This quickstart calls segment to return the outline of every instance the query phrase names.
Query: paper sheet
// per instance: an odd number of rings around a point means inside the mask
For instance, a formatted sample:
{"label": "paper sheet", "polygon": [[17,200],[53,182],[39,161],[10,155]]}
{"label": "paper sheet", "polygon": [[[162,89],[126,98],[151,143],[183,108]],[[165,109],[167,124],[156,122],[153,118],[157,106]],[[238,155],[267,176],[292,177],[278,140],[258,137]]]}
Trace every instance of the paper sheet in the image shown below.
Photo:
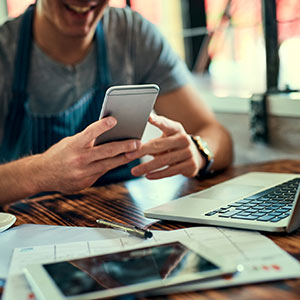
{"label": "paper sheet", "polygon": [[73,242],[82,241],[101,240],[124,237],[128,235],[122,232],[110,229],[100,228],[58,226],[30,224],[19,225],[4,232],[0,233],[0,278],[4,279],[8,276],[9,265],[14,248],[32,246],[36,246],[54,244]]}
{"label": "paper sheet", "polygon": [[[198,241],[207,247],[211,248],[219,255],[237,264],[243,264],[245,267],[245,271],[238,273],[231,278],[210,280],[206,282],[199,283],[189,287],[189,289],[194,289],[209,288],[233,285],[253,282],[257,282],[300,277],[300,266],[299,262],[289,255],[275,244],[271,240],[257,232],[251,232],[240,230],[211,227],[195,227],[191,228],[171,231],[154,231],[153,242],[164,242],[169,240],[180,239],[189,239]],[[91,255],[100,254],[106,252],[108,248],[123,249],[130,245],[136,245],[140,243],[152,242],[151,240],[144,240],[129,236],[127,237],[108,240],[81,242],[56,245],[33,247],[26,247],[15,249],[13,255],[8,278],[5,289],[3,300],[25,300],[32,299],[32,293],[22,272],[23,268],[27,265],[34,263],[42,263],[53,262],[62,259],[68,259],[78,257],[84,255]],[[176,288],[171,291],[178,291],[178,286]]]}

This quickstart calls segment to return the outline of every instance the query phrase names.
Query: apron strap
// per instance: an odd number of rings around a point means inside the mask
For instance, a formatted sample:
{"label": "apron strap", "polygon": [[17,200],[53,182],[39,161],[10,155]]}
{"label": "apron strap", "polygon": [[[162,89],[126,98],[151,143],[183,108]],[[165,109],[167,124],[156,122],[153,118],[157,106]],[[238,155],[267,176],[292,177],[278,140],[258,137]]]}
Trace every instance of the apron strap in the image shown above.
{"label": "apron strap", "polygon": [[97,58],[97,65],[96,84],[96,88],[107,89],[111,83],[111,79],[110,70],[108,65],[108,61],[106,45],[105,36],[103,28],[103,23],[102,21],[98,23],[96,30],[95,39],[96,37]]}
{"label": "apron strap", "polygon": [[34,10],[34,6],[30,6],[26,11],[22,18],[19,30],[19,34],[17,47],[14,64],[14,71],[12,87],[12,101],[9,106],[9,110],[6,118],[4,134],[3,140],[0,149],[0,153],[7,155],[14,152],[18,144],[19,136],[24,119],[25,110],[24,105],[27,100],[26,90],[27,84],[27,75],[29,67],[31,50],[32,22]]}
{"label": "apron strap", "polygon": [[32,35],[33,28],[32,28],[34,9],[34,5],[31,5],[26,11],[22,18],[20,26],[19,38],[16,55],[15,57],[14,70],[13,87],[12,85],[13,93],[20,95],[24,95],[26,92],[27,83],[28,79],[28,73],[30,61],[31,48],[32,44]]}

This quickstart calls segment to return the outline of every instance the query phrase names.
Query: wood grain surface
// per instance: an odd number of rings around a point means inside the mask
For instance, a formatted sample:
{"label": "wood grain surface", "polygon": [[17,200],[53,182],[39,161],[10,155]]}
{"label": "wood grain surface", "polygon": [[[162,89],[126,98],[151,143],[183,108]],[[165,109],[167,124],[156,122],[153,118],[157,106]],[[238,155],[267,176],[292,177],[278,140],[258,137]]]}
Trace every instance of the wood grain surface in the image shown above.
{"label": "wood grain surface", "polygon": [[[169,230],[195,226],[191,224],[175,222],[157,221],[145,218],[142,213],[147,208],[168,202],[180,196],[199,191],[226,180],[251,171],[257,171],[287,173],[300,173],[300,161],[290,160],[281,160],[241,166],[230,168],[205,180],[189,179],[182,176],[177,176],[156,181],[150,181],[143,178],[106,186],[92,187],[76,194],[68,195],[57,193],[21,200],[10,205],[0,207],[0,211],[8,212],[16,215],[17,219],[16,225],[31,223],[39,224],[94,227],[96,218],[103,218],[122,223],[147,227],[158,230]],[[300,279],[296,280],[286,280],[267,283],[247,285],[235,287],[197,292],[175,294],[162,297],[150,297],[154,299],[192,300],[197,299],[218,299],[222,300],[229,299],[300,299]],[[283,234],[265,234],[278,245],[300,261],[300,229],[294,233],[289,235]]]}

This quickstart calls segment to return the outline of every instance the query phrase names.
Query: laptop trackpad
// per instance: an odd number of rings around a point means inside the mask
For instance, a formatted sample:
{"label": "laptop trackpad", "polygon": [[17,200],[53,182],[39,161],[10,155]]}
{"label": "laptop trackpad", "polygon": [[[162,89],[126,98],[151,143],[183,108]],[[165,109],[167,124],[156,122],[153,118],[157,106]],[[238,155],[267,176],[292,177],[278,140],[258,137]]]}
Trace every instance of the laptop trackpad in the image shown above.
{"label": "laptop trackpad", "polygon": [[196,198],[200,199],[201,198],[216,200],[230,201],[230,200],[234,201],[252,194],[253,194],[265,187],[263,186],[253,186],[238,184],[239,185],[233,184],[221,184],[216,186],[194,194],[190,195],[190,197]]}

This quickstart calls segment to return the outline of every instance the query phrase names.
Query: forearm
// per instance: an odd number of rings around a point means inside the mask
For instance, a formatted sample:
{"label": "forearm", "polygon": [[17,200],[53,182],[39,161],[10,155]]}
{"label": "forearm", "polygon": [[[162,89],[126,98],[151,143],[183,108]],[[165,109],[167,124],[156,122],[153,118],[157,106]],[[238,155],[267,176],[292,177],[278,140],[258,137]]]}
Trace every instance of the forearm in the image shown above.
{"label": "forearm", "polygon": [[42,171],[38,164],[39,160],[39,155],[35,155],[26,157],[6,164],[0,165],[0,206],[26,197],[31,196],[42,191],[42,188],[40,183],[43,176]]}

